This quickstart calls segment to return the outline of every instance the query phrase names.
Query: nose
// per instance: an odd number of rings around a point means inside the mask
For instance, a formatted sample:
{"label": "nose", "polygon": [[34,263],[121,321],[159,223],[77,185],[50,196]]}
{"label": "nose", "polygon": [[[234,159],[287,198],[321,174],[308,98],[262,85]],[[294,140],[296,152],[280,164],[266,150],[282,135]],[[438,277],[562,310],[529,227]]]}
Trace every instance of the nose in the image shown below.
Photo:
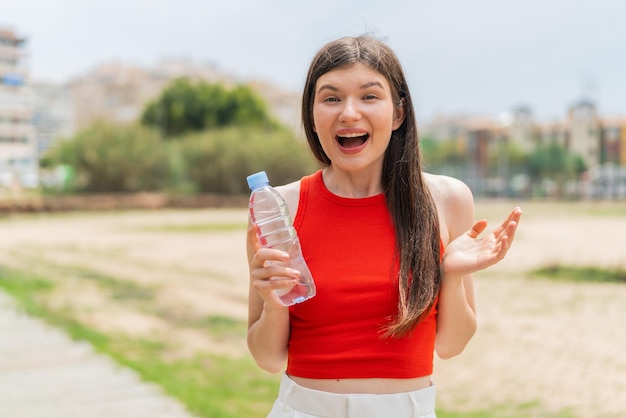
{"label": "nose", "polygon": [[356,103],[352,99],[344,100],[344,105],[339,116],[339,120],[343,122],[357,121],[361,118],[361,114]]}

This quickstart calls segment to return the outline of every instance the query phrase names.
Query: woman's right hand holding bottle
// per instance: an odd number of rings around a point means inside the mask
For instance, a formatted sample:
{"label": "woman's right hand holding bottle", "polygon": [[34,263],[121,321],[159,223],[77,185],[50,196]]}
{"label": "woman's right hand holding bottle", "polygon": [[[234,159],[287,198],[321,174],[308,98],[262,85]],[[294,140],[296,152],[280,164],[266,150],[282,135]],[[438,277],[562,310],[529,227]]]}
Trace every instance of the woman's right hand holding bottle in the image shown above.
{"label": "woman's right hand holding bottle", "polygon": [[248,244],[248,248],[253,248],[254,254],[249,265],[250,279],[252,286],[266,303],[266,308],[268,303],[269,304],[285,308],[278,295],[281,291],[286,292],[294,287],[300,277],[300,271],[284,266],[289,259],[289,255],[285,252],[275,249],[261,247],[256,232],[256,225],[250,225],[247,238]]}

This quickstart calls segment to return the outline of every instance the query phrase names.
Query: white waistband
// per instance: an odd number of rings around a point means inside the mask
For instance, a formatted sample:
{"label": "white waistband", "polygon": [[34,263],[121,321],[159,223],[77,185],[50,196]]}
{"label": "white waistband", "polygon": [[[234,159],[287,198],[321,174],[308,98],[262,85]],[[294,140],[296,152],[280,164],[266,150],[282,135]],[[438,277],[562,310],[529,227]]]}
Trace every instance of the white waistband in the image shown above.
{"label": "white waistband", "polygon": [[360,418],[389,417],[399,418],[404,417],[434,417],[435,403],[435,385],[415,391],[392,394],[338,394],[314,390],[300,386],[285,374],[281,380],[279,397],[286,406],[307,414],[324,417]]}

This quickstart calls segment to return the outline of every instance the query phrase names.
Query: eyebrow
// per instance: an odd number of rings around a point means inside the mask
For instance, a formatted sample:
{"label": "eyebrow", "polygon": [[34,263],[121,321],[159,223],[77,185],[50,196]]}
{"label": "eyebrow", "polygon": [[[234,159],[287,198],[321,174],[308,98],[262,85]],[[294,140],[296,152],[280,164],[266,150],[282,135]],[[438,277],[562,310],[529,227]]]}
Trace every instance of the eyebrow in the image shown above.
{"label": "eyebrow", "polygon": [[[376,81],[372,81],[364,84],[360,86],[360,89],[366,89],[372,87],[378,87],[382,89],[384,89],[383,85],[380,82]],[[324,90],[330,90],[334,92],[339,91],[339,88],[330,84],[324,84],[319,88],[317,92],[318,94]]]}

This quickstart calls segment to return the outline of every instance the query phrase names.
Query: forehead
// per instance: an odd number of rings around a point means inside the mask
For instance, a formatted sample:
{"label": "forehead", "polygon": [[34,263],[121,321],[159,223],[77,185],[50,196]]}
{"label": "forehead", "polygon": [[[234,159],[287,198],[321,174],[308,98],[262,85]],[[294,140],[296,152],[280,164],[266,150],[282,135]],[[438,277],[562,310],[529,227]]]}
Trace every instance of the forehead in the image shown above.
{"label": "forehead", "polygon": [[330,86],[337,88],[360,88],[366,85],[370,85],[375,82],[379,83],[385,90],[390,91],[390,86],[388,81],[381,73],[362,63],[351,64],[351,65],[334,69],[326,73],[319,77],[316,83],[315,89],[316,93],[321,87]]}

